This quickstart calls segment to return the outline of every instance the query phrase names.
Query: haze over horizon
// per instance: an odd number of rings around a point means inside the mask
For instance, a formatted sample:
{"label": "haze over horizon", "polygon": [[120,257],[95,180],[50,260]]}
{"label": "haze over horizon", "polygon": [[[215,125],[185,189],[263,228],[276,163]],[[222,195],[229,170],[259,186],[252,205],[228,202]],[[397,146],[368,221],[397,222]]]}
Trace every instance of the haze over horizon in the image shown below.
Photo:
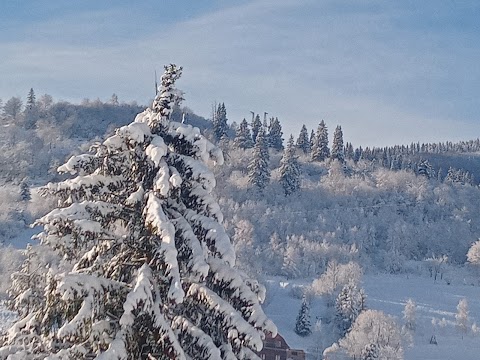
{"label": "haze over horizon", "polygon": [[54,0],[44,3],[32,1],[1,3],[0,20],[4,26],[0,34],[1,72],[0,96],[4,101],[13,95],[24,98],[32,86],[38,95],[47,93],[58,99],[79,102],[86,97],[106,100],[115,92],[123,102],[135,100],[144,105],[153,95],[153,74],[155,69],[161,74],[163,65],[172,62],[183,66],[185,75],[178,85],[186,94],[186,105],[198,114],[208,118],[213,101],[225,102],[230,122],[250,118],[250,110],[279,117],[286,137],[291,133],[297,134],[303,122],[311,130],[324,118],[331,134],[338,123],[342,126],[345,140],[357,146],[379,146],[425,142],[469,140],[480,135],[479,107],[480,69],[476,62],[480,54],[479,4],[473,1],[425,2],[276,0],[242,1],[165,1],[162,5],[150,0],[133,4],[125,0],[68,2]]}

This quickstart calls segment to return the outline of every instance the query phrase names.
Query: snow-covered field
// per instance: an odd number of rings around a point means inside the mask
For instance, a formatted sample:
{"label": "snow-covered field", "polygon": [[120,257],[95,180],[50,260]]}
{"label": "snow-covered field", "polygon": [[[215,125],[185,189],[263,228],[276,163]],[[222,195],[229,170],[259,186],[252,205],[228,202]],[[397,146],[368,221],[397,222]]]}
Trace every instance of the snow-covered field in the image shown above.
{"label": "snow-covered field", "polygon": [[[395,316],[399,325],[403,325],[402,313],[407,299],[412,298],[417,306],[417,328],[414,335],[413,344],[405,349],[405,360],[450,360],[454,359],[471,360],[476,360],[480,358],[480,333],[475,334],[470,330],[464,337],[455,326],[455,318],[457,303],[463,298],[467,299],[469,307],[470,325],[476,322],[480,325],[480,287],[463,284],[448,285],[443,281],[434,282],[432,278],[408,275],[365,275],[363,282],[367,295],[367,308],[381,310],[388,314]],[[313,332],[310,336],[303,338],[294,333],[295,320],[301,305],[301,299],[292,295],[292,288],[308,284],[306,281],[290,281],[278,278],[268,280],[269,296],[265,308],[266,312],[277,325],[281,334],[292,348],[304,349],[309,355],[308,359],[322,359],[319,355],[324,347],[328,346],[329,335],[323,333],[315,323],[321,321],[325,308],[322,301],[314,299],[310,308]],[[437,346],[429,343],[433,334],[436,338]]]}

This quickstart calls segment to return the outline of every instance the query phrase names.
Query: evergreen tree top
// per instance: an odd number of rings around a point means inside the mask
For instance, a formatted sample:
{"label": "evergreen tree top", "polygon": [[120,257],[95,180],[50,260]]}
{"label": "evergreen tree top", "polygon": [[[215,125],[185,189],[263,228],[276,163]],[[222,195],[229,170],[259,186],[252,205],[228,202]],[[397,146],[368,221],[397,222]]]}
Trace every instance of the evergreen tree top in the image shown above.
{"label": "evergreen tree top", "polygon": [[[28,360],[48,357],[71,359],[97,358],[102,359],[209,359],[254,357],[254,352],[261,349],[264,330],[276,333],[276,327],[265,315],[260,305],[265,296],[265,288],[234,268],[235,256],[232,244],[222,225],[223,216],[212,194],[216,179],[206,163],[209,159],[222,163],[222,152],[206,139],[197,128],[171,121],[170,116],[175,100],[175,81],[180,77],[181,68],[169,64],[165,70],[159,93],[150,108],[137,115],[134,122],[116,130],[115,134],[93,148],[93,152],[72,157],[58,170],[74,175],[70,179],[45,186],[44,193],[57,195],[61,205],[37,221],[45,229],[37,237],[43,246],[52,250],[58,256],[53,267],[48,271],[25,264],[12,292],[14,308],[26,302],[30,305],[29,312],[23,312],[3,343],[0,352],[14,354]],[[38,291],[28,293],[32,271],[37,275]]]}

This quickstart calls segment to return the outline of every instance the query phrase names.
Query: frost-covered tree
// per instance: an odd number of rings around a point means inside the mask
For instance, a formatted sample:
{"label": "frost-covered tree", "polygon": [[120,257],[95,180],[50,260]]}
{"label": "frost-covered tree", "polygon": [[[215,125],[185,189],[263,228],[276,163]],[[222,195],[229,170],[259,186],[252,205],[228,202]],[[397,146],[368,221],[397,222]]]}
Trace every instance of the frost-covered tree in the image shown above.
{"label": "frost-covered tree", "polygon": [[17,119],[21,113],[22,108],[23,104],[20,98],[18,97],[13,97],[6,101],[6,102],[3,108],[5,116],[9,116],[15,120],[17,120]]}
{"label": "frost-covered tree", "polygon": [[268,143],[269,147],[270,147],[278,151],[284,150],[283,149],[283,137],[282,139],[283,134],[281,125],[278,119],[279,118],[275,118],[271,117],[270,122],[268,130]]}
{"label": "frost-covered tree", "polygon": [[379,359],[379,353],[378,348],[376,344],[367,344],[363,350],[361,356],[361,360],[374,360]]}
{"label": "frost-covered tree", "polygon": [[234,147],[246,150],[245,149],[253,147],[254,144],[252,139],[252,135],[248,124],[245,118],[242,121],[236,130],[236,134],[234,140]]}
{"label": "frost-covered tree", "polygon": [[308,135],[308,131],[305,125],[304,126],[303,124],[296,142],[296,147],[301,150],[304,154],[308,154],[309,153],[311,149],[310,147],[310,143]]}
{"label": "frost-covered tree", "polygon": [[226,108],[224,103],[217,105],[216,112],[213,122],[213,129],[215,137],[217,141],[221,139],[226,133],[228,129]]}
{"label": "frost-covered tree", "polygon": [[405,328],[410,331],[414,331],[416,328],[416,306],[415,302],[411,299],[408,299],[405,305],[405,307],[403,313],[403,318],[405,322]]}
{"label": "frost-covered tree", "polygon": [[378,359],[403,360],[402,336],[399,328],[392,317],[384,314],[383,312],[375,310],[366,310],[359,315],[352,326],[351,330],[346,334],[345,338],[340,340],[340,346],[352,357],[363,359],[362,355],[367,347],[375,346],[378,351]]}
{"label": "frost-covered tree", "polygon": [[472,244],[467,253],[467,261],[472,264],[478,266],[480,266],[480,240],[477,240],[476,242]]}
{"label": "frost-covered tree", "polygon": [[[28,313],[22,308],[23,291],[14,291],[14,309],[20,311],[20,317],[4,337],[0,356],[21,359],[131,359],[258,359],[254,352],[262,348],[263,331],[277,331],[260,306],[266,289],[234,268],[235,257],[233,247],[222,225],[223,216],[211,193],[215,185],[215,178],[205,162],[212,160],[221,163],[223,159],[220,151],[202,136],[197,128],[169,121],[175,99],[175,82],[181,75],[181,68],[169,64],[165,69],[160,90],[151,107],[136,116],[135,121],[116,130],[115,134],[93,148],[91,153],[72,157],[58,171],[74,174],[73,178],[46,186],[45,192],[56,194],[60,206],[37,221],[45,229],[37,236],[42,245],[51,248],[59,259],[46,276],[42,302],[31,303]],[[27,279],[34,275],[30,266],[19,273]]]}
{"label": "frost-covered tree", "polygon": [[266,187],[270,180],[269,157],[268,147],[266,139],[265,134],[262,128],[261,129],[257,136],[253,152],[253,157],[251,161],[248,166],[249,182],[251,184],[258,188],[261,191]]}
{"label": "frost-covered tree", "polygon": [[365,308],[366,296],[362,288],[359,289],[355,283],[350,282],[344,286],[337,297],[335,304],[335,322],[342,337],[346,334],[358,316]]}
{"label": "frost-covered tree", "polygon": [[469,314],[468,303],[466,299],[465,298],[460,300],[457,306],[457,312],[455,316],[457,329],[462,333],[462,335],[468,332],[469,326],[469,317],[468,319]]}
{"label": "frost-covered tree", "polygon": [[287,196],[299,190],[300,188],[300,171],[299,164],[297,158],[295,154],[295,149],[293,136],[291,135],[281,161],[280,172],[280,180],[282,184],[284,191]]}
{"label": "frost-covered tree", "polygon": [[256,140],[259,133],[263,127],[259,114],[257,114],[252,121],[251,127],[252,135],[252,139],[253,143],[256,143]]}
{"label": "frost-covered tree", "polygon": [[[314,137],[312,148],[312,152],[311,156],[313,161],[324,161],[330,157],[330,150],[328,146],[328,130],[323,119],[319,125],[317,129],[316,135]],[[342,146],[343,148],[343,143]]]}
{"label": "frost-covered tree", "polygon": [[305,297],[303,297],[301,307],[297,316],[295,327],[295,333],[303,337],[307,336],[311,334],[311,330],[310,313],[309,306]]}
{"label": "frost-covered tree", "polygon": [[12,282],[8,292],[11,299],[9,304],[11,309],[17,311],[20,317],[26,317],[32,312],[39,308],[45,300],[44,294],[44,290],[46,283],[47,273],[47,269],[41,261],[39,255],[38,246],[33,247],[29,243],[23,253],[25,259],[19,271],[13,273],[11,277]]}
{"label": "frost-covered tree", "polygon": [[345,162],[344,144],[343,139],[343,133],[341,128],[342,127],[338,125],[335,130],[334,133],[331,152],[331,156],[332,160],[337,160],[342,163]]}

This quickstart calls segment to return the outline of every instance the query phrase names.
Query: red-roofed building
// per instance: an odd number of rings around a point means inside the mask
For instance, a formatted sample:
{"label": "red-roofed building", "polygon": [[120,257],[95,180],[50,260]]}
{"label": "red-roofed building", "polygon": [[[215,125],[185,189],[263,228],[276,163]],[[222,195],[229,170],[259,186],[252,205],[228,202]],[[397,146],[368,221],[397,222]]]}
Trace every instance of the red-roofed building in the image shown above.
{"label": "red-roofed building", "polygon": [[293,349],[290,348],[283,337],[277,333],[277,337],[272,337],[271,334],[267,334],[264,341],[264,345],[262,350],[258,354],[261,359],[266,360],[305,360],[305,354],[303,350]]}

